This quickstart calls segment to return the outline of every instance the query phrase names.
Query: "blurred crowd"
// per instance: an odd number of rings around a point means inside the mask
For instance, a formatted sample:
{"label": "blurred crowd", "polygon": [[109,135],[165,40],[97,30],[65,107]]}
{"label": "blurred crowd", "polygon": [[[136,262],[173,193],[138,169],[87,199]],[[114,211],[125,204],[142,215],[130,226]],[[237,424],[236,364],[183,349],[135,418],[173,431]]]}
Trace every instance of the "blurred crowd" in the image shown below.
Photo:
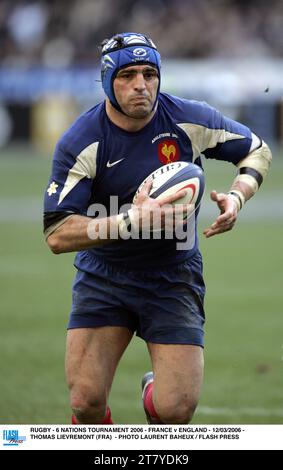
{"label": "blurred crowd", "polygon": [[51,67],[66,67],[74,65],[82,66],[97,63],[99,55],[99,45],[103,39],[121,31],[135,31],[144,33],[151,37],[164,57],[175,58],[240,57],[283,57],[283,0],[101,0],[0,0],[0,65],[5,66],[20,66],[43,65]]}

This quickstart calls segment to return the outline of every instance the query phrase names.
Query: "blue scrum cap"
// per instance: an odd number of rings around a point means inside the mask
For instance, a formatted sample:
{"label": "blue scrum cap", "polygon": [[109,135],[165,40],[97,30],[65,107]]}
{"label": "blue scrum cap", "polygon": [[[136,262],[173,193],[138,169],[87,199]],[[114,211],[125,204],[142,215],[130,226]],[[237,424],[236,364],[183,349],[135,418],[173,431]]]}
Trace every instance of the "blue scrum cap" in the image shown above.
{"label": "blue scrum cap", "polygon": [[127,66],[134,65],[139,65],[150,64],[157,68],[159,79],[159,83],[156,100],[153,107],[153,109],[158,99],[160,84],[160,78],[161,58],[153,41],[142,34],[129,32],[118,34],[103,43],[101,62],[101,72],[102,86],[111,103],[117,110],[121,111],[121,108],[116,100],[113,88],[113,82],[119,70]]}

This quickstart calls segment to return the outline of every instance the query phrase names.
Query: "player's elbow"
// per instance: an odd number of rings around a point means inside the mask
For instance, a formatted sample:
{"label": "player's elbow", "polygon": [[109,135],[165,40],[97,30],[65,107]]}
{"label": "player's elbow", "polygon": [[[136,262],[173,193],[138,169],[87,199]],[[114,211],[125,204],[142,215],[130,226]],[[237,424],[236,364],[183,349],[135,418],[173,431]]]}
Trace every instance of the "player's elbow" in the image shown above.
{"label": "player's elbow", "polygon": [[49,247],[53,254],[59,254],[63,252],[62,245],[60,242],[59,237],[54,233],[53,233],[47,237],[47,243]]}

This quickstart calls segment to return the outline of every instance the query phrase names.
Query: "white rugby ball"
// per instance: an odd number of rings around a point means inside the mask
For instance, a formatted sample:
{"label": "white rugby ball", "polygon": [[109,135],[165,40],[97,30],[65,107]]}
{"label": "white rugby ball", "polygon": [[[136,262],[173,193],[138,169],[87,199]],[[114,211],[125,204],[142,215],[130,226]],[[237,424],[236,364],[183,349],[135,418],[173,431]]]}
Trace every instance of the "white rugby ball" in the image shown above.
{"label": "white rugby ball", "polygon": [[134,203],[142,188],[148,179],[152,178],[153,183],[150,191],[149,196],[153,198],[159,199],[185,189],[187,190],[186,196],[179,199],[172,204],[194,204],[196,209],[199,205],[203,196],[205,183],[203,170],[198,166],[192,163],[180,161],[162,166],[150,174],[140,185],[135,194],[133,201]]}

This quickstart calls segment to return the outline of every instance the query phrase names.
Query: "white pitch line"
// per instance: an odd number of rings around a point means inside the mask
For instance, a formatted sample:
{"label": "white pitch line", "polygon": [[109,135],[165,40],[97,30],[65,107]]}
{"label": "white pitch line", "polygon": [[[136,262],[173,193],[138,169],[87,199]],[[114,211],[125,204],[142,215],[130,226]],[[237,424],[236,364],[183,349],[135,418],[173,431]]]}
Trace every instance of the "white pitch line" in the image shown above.
{"label": "white pitch line", "polygon": [[210,415],[229,415],[233,416],[237,415],[258,416],[272,416],[283,417],[283,409],[266,409],[253,407],[231,408],[221,408],[204,406],[200,406],[195,413]]}

